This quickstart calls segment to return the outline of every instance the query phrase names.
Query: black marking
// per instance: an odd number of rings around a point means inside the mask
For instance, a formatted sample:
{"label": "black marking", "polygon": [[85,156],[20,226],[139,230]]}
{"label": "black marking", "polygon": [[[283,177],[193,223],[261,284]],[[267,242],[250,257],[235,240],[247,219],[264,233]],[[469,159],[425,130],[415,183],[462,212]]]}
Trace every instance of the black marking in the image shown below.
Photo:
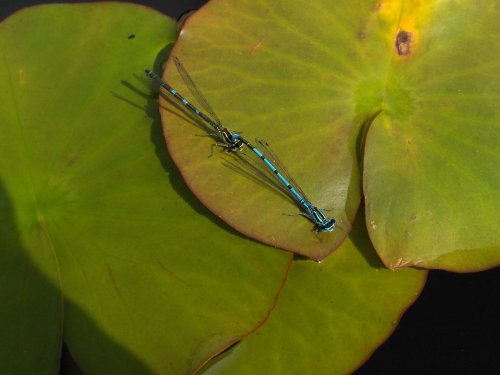
{"label": "black marking", "polygon": [[408,56],[412,53],[411,49],[413,44],[413,33],[402,30],[399,30],[399,31],[396,37],[395,44],[396,49],[399,56]]}
{"label": "black marking", "polygon": [[135,34],[130,34],[128,37],[129,41],[131,39],[133,39],[135,38]]}

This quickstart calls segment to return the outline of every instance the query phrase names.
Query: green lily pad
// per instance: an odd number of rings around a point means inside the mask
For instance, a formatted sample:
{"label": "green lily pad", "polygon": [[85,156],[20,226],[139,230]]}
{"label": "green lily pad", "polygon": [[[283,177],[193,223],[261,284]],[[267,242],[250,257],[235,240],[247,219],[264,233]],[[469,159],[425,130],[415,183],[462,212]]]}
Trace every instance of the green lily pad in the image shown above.
{"label": "green lily pad", "polygon": [[[321,260],[339,246],[349,231],[360,200],[360,177],[357,153],[364,154],[363,178],[370,236],[385,264],[392,268],[411,265],[467,271],[490,267],[499,263],[498,223],[496,212],[499,206],[498,129],[498,83],[492,77],[498,64],[498,50],[491,42],[497,34],[498,7],[487,1],[451,5],[447,2],[362,1],[353,6],[352,1],[260,2],[241,0],[232,2],[212,2],[191,18],[185,27],[174,50],[227,127],[242,132],[247,139],[265,138],[316,206],[329,208],[339,223],[333,233],[316,235],[311,231],[312,223],[300,216],[283,216],[299,210],[292,200],[252,178],[251,171],[237,173],[229,155],[221,153],[209,159],[212,138],[195,136],[203,133],[186,113],[164,102],[162,114],[169,150],[190,188],[208,208],[239,231],[260,241]],[[165,77],[179,92],[191,98],[172,64],[168,64]]]}
{"label": "green lily pad", "polygon": [[165,47],[176,38],[175,23],[170,19],[144,7],[123,3],[103,3],[96,5],[53,5],[30,8],[17,13],[0,24],[0,102],[0,275],[1,318],[0,353],[3,373],[56,373],[63,338],[78,367],[85,373],[188,373],[219,351],[252,330],[266,318],[289,266],[291,254],[275,251],[236,234],[216,219],[190,194],[166,152],[159,121],[155,95],[150,92],[151,84],[143,74],[143,69],[166,58]]}
{"label": "green lily pad", "polygon": [[[10,197],[6,191],[4,182],[0,177],[0,297],[2,305],[0,309],[0,359],[4,373],[34,374],[34,369],[38,369],[40,374],[56,374],[59,366],[59,354],[61,349],[63,304],[61,294],[57,260],[46,232],[43,227],[33,227],[31,232],[21,238],[14,223],[14,214]],[[28,254],[22,243],[37,244],[36,251]],[[6,145],[0,136],[0,150]],[[6,164],[0,160],[1,168]],[[2,152],[2,158],[7,157]]]}
{"label": "green lily pad", "polygon": [[[349,87],[352,74],[350,63],[335,52],[346,34],[326,30],[328,20],[317,23],[312,14],[305,18],[299,4],[256,3],[249,1],[239,1],[237,5],[231,2],[211,3],[190,18],[180,36],[174,52],[217,113],[225,126],[241,133],[253,143],[253,137],[266,139],[291,174],[316,206],[323,208],[338,221],[333,233],[315,233],[311,222],[299,215],[288,216],[301,212],[293,200],[275,188],[264,186],[252,172],[243,168],[228,153],[220,152],[209,158],[214,139],[198,136],[204,133],[184,111],[163,101],[162,117],[170,153],[191,189],[206,206],[230,225],[246,235],[273,246],[293,251],[314,259],[323,259],[340,245],[350,231],[352,221],[360,202],[360,178],[356,155],[356,129],[351,128],[355,112]],[[172,63],[166,67],[166,80],[183,95],[192,98]],[[349,12],[354,24],[363,18],[363,12]],[[352,46],[351,54],[355,52],[357,46]]]}
{"label": "green lily pad", "polygon": [[[489,1],[462,2],[453,6],[445,2],[404,8],[397,15],[390,13],[383,15],[392,21],[382,31],[389,35],[396,35],[398,24],[413,36],[414,42],[410,56],[388,56],[386,79],[375,86],[385,85],[385,99],[380,102],[385,109],[369,129],[365,158],[364,184],[367,207],[367,223],[371,238],[384,262],[389,267],[416,266],[428,268],[442,268],[455,271],[473,271],[500,265],[500,254],[498,209],[500,205],[500,158],[497,150],[500,143],[499,111],[500,85],[494,78],[500,61],[500,50],[487,41],[500,37],[499,8]],[[387,39],[386,50],[392,47]]]}
{"label": "green lily pad", "polygon": [[286,285],[280,295],[279,303],[264,326],[238,344],[225,356],[214,361],[204,374],[345,374],[353,372],[396,328],[403,311],[417,298],[426,279],[427,271],[414,269],[388,270],[383,266],[370,242],[362,215],[359,216],[349,237],[336,252],[319,264],[311,261],[298,261],[293,263]]}

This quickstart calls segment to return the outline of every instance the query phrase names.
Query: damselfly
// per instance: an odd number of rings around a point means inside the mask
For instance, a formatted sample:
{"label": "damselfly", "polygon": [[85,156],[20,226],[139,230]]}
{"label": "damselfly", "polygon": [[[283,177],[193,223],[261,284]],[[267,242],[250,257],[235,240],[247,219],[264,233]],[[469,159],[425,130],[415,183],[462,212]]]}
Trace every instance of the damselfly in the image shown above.
{"label": "damselfly", "polygon": [[198,116],[216,132],[211,134],[217,139],[216,145],[222,147],[229,152],[234,152],[241,151],[244,145],[246,146],[263,161],[269,170],[277,177],[280,182],[286,186],[292,198],[302,210],[300,214],[306,217],[314,223],[317,231],[326,232],[332,232],[337,222],[332,218],[327,217],[321,209],[311,204],[305,194],[295,181],[288,173],[282,164],[266,142],[261,140],[257,141],[262,148],[270,155],[271,161],[260,151],[238,133],[227,128],[222,125],[219,119],[176,56],[173,58],[178,71],[186,85],[193,95],[210,116],[209,116],[193,105],[181,95],[175,89],[153,72],[147,69],[145,71],[147,75],[159,84],[160,88],[174,98],[190,112]]}

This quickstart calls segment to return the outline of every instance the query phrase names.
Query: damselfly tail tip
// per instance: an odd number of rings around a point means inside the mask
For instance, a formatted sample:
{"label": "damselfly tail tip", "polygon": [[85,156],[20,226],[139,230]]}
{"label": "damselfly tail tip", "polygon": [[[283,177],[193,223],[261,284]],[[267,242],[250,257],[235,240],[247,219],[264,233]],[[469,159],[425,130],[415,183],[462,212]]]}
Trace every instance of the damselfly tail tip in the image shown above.
{"label": "damselfly tail tip", "polygon": [[147,74],[149,76],[151,74],[151,70],[147,69],[145,69],[146,76]]}
{"label": "damselfly tail tip", "polygon": [[325,223],[323,227],[321,230],[325,232],[332,232],[334,229],[336,225],[336,221],[334,218],[330,218],[332,219],[328,220],[326,224]]}

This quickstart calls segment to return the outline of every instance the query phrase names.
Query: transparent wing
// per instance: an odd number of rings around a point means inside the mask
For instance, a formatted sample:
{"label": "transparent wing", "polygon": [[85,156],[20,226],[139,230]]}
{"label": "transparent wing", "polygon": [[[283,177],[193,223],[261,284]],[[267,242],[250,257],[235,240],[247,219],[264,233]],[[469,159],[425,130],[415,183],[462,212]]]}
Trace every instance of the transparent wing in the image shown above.
{"label": "transparent wing", "polygon": [[296,191],[299,192],[306,201],[310,203],[310,200],[294,179],[289,173],[281,161],[278,157],[272,150],[269,145],[265,140],[260,139],[256,139],[257,147],[261,149],[261,151],[271,162],[275,164],[275,166],[278,170],[289,182]]}
{"label": "transparent wing", "polygon": [[[212,131],[215,131],[217,139],[221,141],[226,143],[226,142],[222,134],[222,127],[218,121],[205,114],[204,113],[202,117],[197,111],[191,104],[187,105],[184,101],[184,97],[179,93],[164,80],[156,74],[150,70],[146,68],[145,73],[159,85],[161,94],[166,100],[171,101],[175,104],[172,98],[173,98],[179,103],[183,106],[178,105],[181,108],[187,109],[186,113],[188,113],[191,117],[195,119],[201,116],[204,121],[206,121],[202,123],[196,121],[196,125],[198,126],[202,124],[204,129],[210,136]],[[209,123],[212,127],[210,128],[205,125],[205,122]],[[197,116],[194,116],[195,112]]]}
{"label": "transparent wing", "polygon": [[215,122],[219,125],[222,123],[208,102],[197,87],[192,79],[178,58],[175,55],[173,58],[177,69],[181,77],[189,90],[192,94],[196,100],[201,106],[203,108],[207,111]]}
{"label": "transparent wing", "polygon": [[275,176],[271,176],[267,168],[263,168],[261,160],[256,160],[251,154],[233,153],[224,154],[224,159],[223,165],[258,184],[280,195],[289,199],[290,195],[289,191],[281,184],[276,180]]}

